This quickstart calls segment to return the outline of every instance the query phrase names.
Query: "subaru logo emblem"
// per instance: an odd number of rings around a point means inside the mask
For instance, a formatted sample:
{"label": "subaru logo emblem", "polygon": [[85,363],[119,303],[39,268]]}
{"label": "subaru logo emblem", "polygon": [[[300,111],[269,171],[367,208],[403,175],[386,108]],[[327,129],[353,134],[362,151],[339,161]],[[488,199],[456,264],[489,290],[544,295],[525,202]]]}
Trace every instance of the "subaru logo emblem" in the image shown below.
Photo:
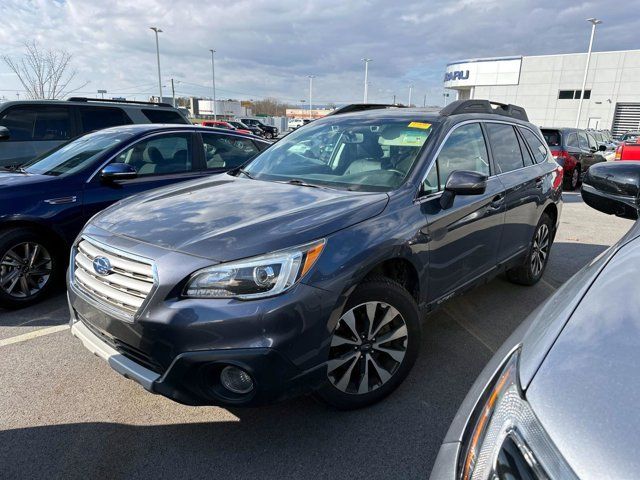
{"label": "subaru logo emblem", "polygon": [[112,273],[111,270],[112,267],[110,262],[107,258],[100,256],[94,258],[93,263],[93,267],[96,273],[102,276],[106,276]]}

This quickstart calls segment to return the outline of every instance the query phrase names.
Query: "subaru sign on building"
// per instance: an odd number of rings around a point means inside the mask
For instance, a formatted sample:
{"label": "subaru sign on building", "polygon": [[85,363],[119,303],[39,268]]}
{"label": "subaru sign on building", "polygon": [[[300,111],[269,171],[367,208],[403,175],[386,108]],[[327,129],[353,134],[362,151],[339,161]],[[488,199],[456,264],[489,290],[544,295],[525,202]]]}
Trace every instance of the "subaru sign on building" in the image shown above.
{"label": "subaru sign on building", "polygon": [[[448,64],[444,76],[444,88],[456,90],[458,99],[488,99],[499,102],[516,104],[525,108],[532,122],[542,126],[575,127],[587,53],[554,55],[487,58],[458,61]],[[592,54],[579,124],[581,128],[611,129],[615,136],[630,130],[637,130],[640,126],[640,49],[626,51],[596,52]]]}

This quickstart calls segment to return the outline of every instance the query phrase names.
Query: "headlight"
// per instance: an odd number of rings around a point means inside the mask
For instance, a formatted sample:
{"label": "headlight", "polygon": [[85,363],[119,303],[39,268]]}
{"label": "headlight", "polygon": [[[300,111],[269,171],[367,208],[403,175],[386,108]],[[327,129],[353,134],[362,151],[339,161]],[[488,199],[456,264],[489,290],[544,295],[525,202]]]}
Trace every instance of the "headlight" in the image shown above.
{"label": "headlight", "polygon": [[518,362],[520,349],[510,355],[503,369],[486,391],[478,405],[463,439],[462,454],[459,465],[459,478],[466,480],[481,480],[511,478],[544,479],[549,478],[578,479],[564,460],[538,421],[534,413],[524,397],[518,381]]}
{"label": "headlight", "polygon": [[251,258],[222,264],[200,270],[194,273],[189,280],[184,291],[184,296],[199,298],[227,298],[250,299],[278,295],[291,287],[309,271],[320,255],[325,245],[325,240],[323,239],[312,243],[297,247]]}

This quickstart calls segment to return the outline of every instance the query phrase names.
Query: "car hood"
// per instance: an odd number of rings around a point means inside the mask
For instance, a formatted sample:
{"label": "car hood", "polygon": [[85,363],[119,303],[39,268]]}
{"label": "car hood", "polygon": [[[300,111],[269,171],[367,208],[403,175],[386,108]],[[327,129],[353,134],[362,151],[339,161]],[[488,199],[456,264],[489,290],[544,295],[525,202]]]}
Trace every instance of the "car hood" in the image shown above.
{"label": "car hood", "polygon": [[352,192],[238,178],[224,173],[204,179],[159,189],[125,200],[106,210],[93,220],[93,224],[112,233],[170,249],[222,262],[251,256],[309,242],[365,220],[382,212],[388,201],[388,194]]}
{"label": "car hood", "polygon": [[0,189],[27,184],[44,183],[54,181],[58,177],[52,176],[6,171],[0,171]]}
{"label": "car hood", "polygon": [[640,396],[640,383],[637,379],[640,360],[640,286],[637,280],[637,273],[640,268],[640,239],[636,238],[619,249],[595,279],[559,335],[531,381],[526,393],[527,398],[544,428],[579,478],[635,478],[640,470],[640,459],[633,448],[640,443],[640,417],[637,413],[637,400]]}

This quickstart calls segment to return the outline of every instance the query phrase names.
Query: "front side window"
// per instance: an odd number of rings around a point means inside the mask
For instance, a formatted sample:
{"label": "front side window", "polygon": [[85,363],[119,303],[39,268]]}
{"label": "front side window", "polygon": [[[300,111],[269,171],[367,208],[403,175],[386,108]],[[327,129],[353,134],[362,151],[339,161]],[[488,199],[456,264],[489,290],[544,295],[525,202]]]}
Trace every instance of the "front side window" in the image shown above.
{"label": "front side window", "polygon": [[139,176],[170,174],[187,172],[192,169],[191,134],[187,133],[175,133],[151,137],[141,141],[119,154],[113,162],[118,163],[124,163],[133,166]]}
{"label": "front side window", "polygon": [[566,146],[569,147],[575,148],[579,148],[578,137],[576,133],[571,133],[567,135]]}
{"label": "front side window", "polygon": [[42,105],[40,106],[18,106],[10,108],[4,113],[0,115],[0,125],[9,129],[11,137],[10,141],[59,141],[71,138],[71,123],[70,108],[62,106],[52,106]]}
{"label": "front side window", "polygon": [[241,166],[258,153],[258,149],[254,143],[249,139],[226,135],[218,134],[202,133],[205,160],[208,169],[231,169]]}
{"label": "front side window", "polygon": [[580,148],[584,150],[588,150],[589,148],[589,142],[586,133],[583,131],[579,131],[578,134]]}
{"label": "front side window", "polygon": [[519,129],[523,136],[526,142],[529,146],[532,152],[534,159],[536,163],[540,163],[545,161],[547,157],[547,150],[537,136],[527,128],[521,128]]}
{"label": "front side window", "polygon": [[67,143],[51,152],[47,153],[23,166],[27,173],[56,176],[69,175],[92,166],[94,161],[102,154],[121,145],[133,136],[130,132],[120,131],[113,131],[107,132],[99,131],[85,135]]}
{"label": "front side window", "polygon": [[389,117],[383,118],[344,117],[336,116],[323,121],[314,122],[307,128],[296,130],[263,152],[245,168],[253,178],[271,181],[296,182],[341,189],[369,191],[387,191],[395,189],[402,184],[416,161],[421,150],[431,135],[432,123],[422,120]]}
{"label": "front side window", "polygon": [[423,192],[428,194],[443,189],[450,174],[456,170],[467,170],[474,171],[489,175],[490,171],[487,149],[481,127],[479,123],[474,123],[461,126],[452,131],[443,145],[434,164],[431,168],[423,184]]}
{"label": "front side window", "polygon": [[486,126],[488,137],[490,143],[494,161],[498,174],[502,173],[506,173],[523,167],[524,164],[519,144],[513,126],[507,124],[487,123]]}
{"label": "front side window", "polygon": [[598,145],[595,139],[591,134],[587,133],[587,136],[589,148],[590,149],[594,151],[598,149]]}
{"label": "front side window", "polygon": [[82,128],[82,132],[89,132],[103,129],[115,126],[125,125],[133,123],[123,110],[119,108],[97,107],[80,107],[79,109]]}

